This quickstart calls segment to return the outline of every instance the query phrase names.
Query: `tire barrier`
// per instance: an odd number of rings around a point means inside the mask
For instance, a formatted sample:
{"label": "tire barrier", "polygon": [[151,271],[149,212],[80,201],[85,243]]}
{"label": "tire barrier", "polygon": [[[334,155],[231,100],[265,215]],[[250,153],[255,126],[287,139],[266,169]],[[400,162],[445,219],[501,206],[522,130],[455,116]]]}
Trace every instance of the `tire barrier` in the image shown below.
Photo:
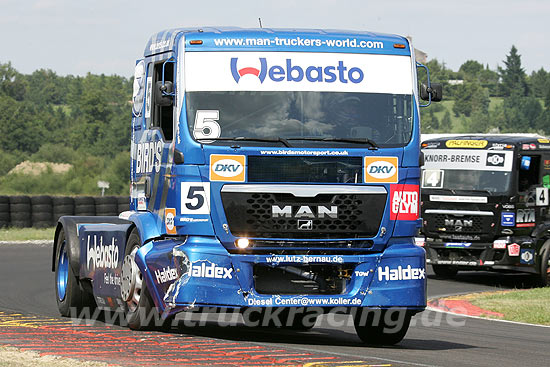
{"label": "tire barrier", "polygon": [[32,223],[31,208],[31,201],[29,196],[12,196],[9,198],[10,204],[10,226],[21,228],[26,227],[31,227]]}
{"label": "tire barrier", "polygon": [[84,196],[80,197],[74,197],[74,215],[79,216],[96,216],[96,210],[94,197],[88,196]]}
{"label": "tire barrier", "polygon": [[10,222],[9,198],[8,196],[7,196],[0,196],[0,228],[7,227],[9,226]]}
{"label": "tire barrier", "polygon": [[44,228],[55,226],[59,217],[68,215],[87,216],[117,216],[121,212],[129,210],[130,201],[128,196],[109,196],[101,197],[83,196],[77,197],[41,195],[39,196],[26,196],[22,195],[12,196],[0,195],[0,228],[8,227],[29,228],[27,227]]}
{"label": "tire barrier", "polygon": [[117,197],[118,207],[118,213],[131,210],[130,209],[130,201],[129,197],[122,196],[118,196],[120,197]]}
{"label": "tire barrier", "polygon": [[74,198],[70,197],[52,197],[53,211],[53,223],[57,223],[58,219],[62,216],[70,216],[74,215]]}
{"label": "tire barrier", "polygon": [[53,225],[52,221],[53,215],[53,207],[52,198],[49,196],[35,196],[30,198],[31,204],[31,209],[32,227],[37,228],[47,228]]}
{"label": "tire barrier", "polygon": [[96,210],[96,215],[101,216],[109,216],[118,215],[118,202],[116,197],[110,196],[105,196],[101,197],[94,197]]}

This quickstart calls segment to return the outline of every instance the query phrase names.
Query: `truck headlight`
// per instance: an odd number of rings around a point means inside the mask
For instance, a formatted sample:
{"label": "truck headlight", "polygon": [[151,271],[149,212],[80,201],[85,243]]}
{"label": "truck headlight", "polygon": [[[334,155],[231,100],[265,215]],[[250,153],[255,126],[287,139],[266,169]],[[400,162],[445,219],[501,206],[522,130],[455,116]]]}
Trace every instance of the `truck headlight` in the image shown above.
{"label": "truck headlight", "polygon": [[239,238],[236,242],[236,246],[239,248],[244,249],[248,247],[250,243],[250,241],[246,238]]}

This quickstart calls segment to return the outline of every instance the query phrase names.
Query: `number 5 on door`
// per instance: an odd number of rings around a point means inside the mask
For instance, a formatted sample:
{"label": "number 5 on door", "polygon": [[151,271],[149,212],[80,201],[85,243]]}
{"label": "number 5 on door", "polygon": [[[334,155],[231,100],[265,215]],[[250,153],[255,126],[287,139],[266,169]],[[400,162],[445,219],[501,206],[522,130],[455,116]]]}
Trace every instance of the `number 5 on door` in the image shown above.
{"label": "number 5 on door", "polygon": [[181,187],[181,214],[210,214],[210,183],[198,182],[182,182]]}

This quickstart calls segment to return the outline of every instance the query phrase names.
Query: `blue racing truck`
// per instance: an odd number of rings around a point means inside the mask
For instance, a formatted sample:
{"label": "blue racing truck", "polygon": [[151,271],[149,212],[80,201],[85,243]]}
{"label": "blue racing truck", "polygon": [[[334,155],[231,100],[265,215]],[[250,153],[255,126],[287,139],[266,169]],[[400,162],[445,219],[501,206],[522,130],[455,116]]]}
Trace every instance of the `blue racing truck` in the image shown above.
{"label": "blue racing truck", "polygon": [[[391,344],[399,342],[407,331],[411,316],[426,307],[425,251],[413,243],[419,224],[420,139],[419,108],[441,99],[441,85],[417,82],[417,67],[426,68],[415,61],[414,50],[407,38],[393,35],[345,31],[205,28],[167,30],[152,36],[135,67],[131,132],[131,210],[116,217],[60,217],[55,236],[52,265],[58,306],[62,316],[86,307],[123,312],[131,329],[149,327],[149,313],[158,312],[164,321],[183,311],[198,308],[256,311],[256,318],[277,307],[283,308],[284,326],[309,327],[304,322],[308,308],[328,310],[340,307],[353,312],[357,333],[366,343]],[[400,326],[387,328],[396,319],[390,311],[399,310]],[[364,316],[371,310],[379,310],[378,317]]]}

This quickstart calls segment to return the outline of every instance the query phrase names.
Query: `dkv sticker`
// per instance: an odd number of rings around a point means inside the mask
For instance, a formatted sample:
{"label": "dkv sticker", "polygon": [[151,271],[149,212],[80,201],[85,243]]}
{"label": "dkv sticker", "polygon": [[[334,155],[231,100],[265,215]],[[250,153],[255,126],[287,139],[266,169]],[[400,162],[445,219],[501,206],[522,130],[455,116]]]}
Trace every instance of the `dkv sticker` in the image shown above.
{"label": "dkv sticker", "polygon": [[398,157],[365,157],[364,163],[365,183],[398,183]]}
{"label": "dkv sticker", "polygon": [[246,157],[243,155],[226,155],[212,154],[210,157],[210,181],[220,181],[245,182],[245,169]]}

